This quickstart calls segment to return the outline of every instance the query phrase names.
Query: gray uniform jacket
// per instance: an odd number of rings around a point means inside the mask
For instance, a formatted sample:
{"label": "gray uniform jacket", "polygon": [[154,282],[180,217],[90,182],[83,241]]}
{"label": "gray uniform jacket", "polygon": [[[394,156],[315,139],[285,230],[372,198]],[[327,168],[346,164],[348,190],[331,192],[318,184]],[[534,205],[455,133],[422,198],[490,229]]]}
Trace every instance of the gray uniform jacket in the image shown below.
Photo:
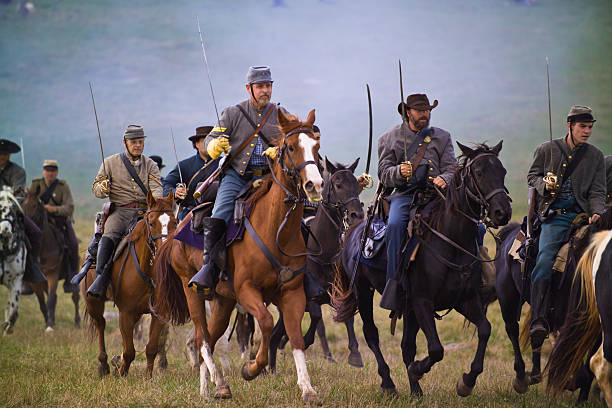
{"label": "gray uniform jacket", "polygon": [[607,190],[606,201],[609,201],[608,202],[612,200],[612,155],[605,156],[606,176]]}
{"label": "gray uniform jacket", "polygon": [[[606,180],[605,166],[603,153],[595,146],[585,143],[582,148],[586,149],[580,161],[570,176],[574,196],[582,209],[590,215],[597,214],[602,214],[605,210]],[[534,153],[534,160],[528,172],[527,178],[528,184],[536,189],[539,196],[537,210],[540,215],[545,215],[556,198],[556,193],[546,190],[543,177],[549,170],[556,174],[560,183],[568,164],[568,158],[572,158],[576,151],[570,151],[564,137],[544,143],[537,147]],[[558,149],[560,144],[562,150]]]}
{"label": "gray uniform jacket", "polygon": [[[137,202],[140,203],[146,203],[146,196],[135,181],[133,180],[125,166],[119,154],[115,154],[104,159],[107,172],[111,179],[109,200],[119,206]],[[139,177],[147,189],[150,190],[154,197],[161,197],[163,193],[162,188],[160,171],[156,163],[148,157],[142,154],[137,164],[130,160],[137,172]],[[99,198],[106,198],[107,196],[102,190],[99,183],[106,178],[102,164],[92,186],[92,191],[95,196]]]}
{"label": "gray uniform jacket", "polygon": [[[407,122],[392,128],[381,136],[378,141],[378,155],[379,159],[378,170],[378,177],[385,187],[401,188],[407,185],[407,179],[400,174],[400,166],[404,159],[404,139],[406,135],[406,149],[411,146],[417,135],[409,127]],[[432,127],[429,136],[431,140],[422,160],[421,164],[429,163],[430,167],[428,174],[431,180],[439,175],[448,185],[457,169],[457,162],[449,132],[437,127]]]}
{"label": "gray uniform jacket", "polygon": [[[220,124],[211,131],[205,140],[205,147],[213,139],[223,135],[228,136],[230,146],[233,150],[238,148],[253,133],[254,128],[244,116],[240,109],[235,106],[229,106],[223,110],[220,119]],[[258,135],[256,135],[251,142],[238,156],[233,159],[231,164],[232,168],[240,174],[244,174],[256,144]],[[278,121],[277,110],[271,114],[263,127],[262,132],[271,143],[281,135],[278,126]],[[260,123],[264,115],[264,110],[257,110],[248,99],[239,103],[245,109],[249,116],[256,125]],[[278,107],[284,114],[288,113],[284,108]],[[262,140],[264,150],[269,146]]]}
{"label": "gray uniform jacket", "polygon": [[5,167],[0,170],[0,188],[4,186],[8,186],[13,188],[14,196],[22,198],[24,193],[26,181],[26,174],[25,170],[18,165],[10,161],[9,161]]}

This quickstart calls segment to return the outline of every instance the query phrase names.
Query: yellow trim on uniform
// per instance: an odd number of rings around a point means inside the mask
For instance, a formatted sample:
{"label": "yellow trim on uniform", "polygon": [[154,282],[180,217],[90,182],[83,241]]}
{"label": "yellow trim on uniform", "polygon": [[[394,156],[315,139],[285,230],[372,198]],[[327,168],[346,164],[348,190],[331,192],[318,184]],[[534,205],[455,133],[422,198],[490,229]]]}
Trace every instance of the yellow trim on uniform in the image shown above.
{"label": "yellow trim on uniform", "polygon": [[151,179],[158,183],[160,185],[162,185],[161,180],[155,177],[154,175],[150,174],[148,175],[149,179]]}
{"label": "yellow trim on uniform", "polygon": [[226,131],[227,128],[223,127],[214,127],[211,132],[218,132],[222,133]]}
{"label": "yellow trim on uniform", "polygon": [[106,176],[102,176],[94,180],[93,184],[99,183],[100,181],[107,180],[107,177]]}

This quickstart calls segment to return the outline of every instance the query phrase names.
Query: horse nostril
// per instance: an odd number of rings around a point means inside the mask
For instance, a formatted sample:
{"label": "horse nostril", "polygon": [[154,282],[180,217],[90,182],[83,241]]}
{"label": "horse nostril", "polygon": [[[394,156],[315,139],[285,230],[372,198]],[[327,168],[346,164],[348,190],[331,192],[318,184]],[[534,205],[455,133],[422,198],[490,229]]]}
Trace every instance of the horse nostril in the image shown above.
{"label": "horse nostril", "polygon": [[308,191],[312,191],[314,188],[314,183],[311,181],[307,181],[304,186],[304,188]]}

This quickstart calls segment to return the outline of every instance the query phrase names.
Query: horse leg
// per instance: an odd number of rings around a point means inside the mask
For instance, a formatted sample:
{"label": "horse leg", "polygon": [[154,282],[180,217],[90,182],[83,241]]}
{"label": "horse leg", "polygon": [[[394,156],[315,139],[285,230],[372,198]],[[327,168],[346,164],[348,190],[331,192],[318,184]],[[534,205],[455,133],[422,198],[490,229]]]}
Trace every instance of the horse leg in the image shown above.
{"label": "horse leg", "polygon": [[[317,399],[317,394],[311,385],[305,359],[304,348],[304,339],[302,335],[301,323],[305,311],[306,303],[305,294],[301,284],[298,288],[284,292],[280,298],[278,303],[279,309],[283,312],[285,328],[287,334],[291,345],[297,372],[297,383],[302,392],[302,401],[309,403],[316,403]],[[262,331],[262,343],[266,342],[266,335],[263,325],[260,323]]]}
{"label": "horse leg", "polygon": [[530,385],[534,385],[539,383],[542,381],[541,364],[541,347],[532,351],[532,369],[529,373],[529,377]]}
{"label": "horse leg", "polygon": [[359,345],[356,336],[354,328],[354,316],[344,322],[347,330],[349,354],[348,359],[348,364],[354,367],[361,368],[364,366],[363,362],[362,357],[358,349]]}
{"label": "horse leg", "polygon": [[79,291],[76,291],[72,293],[72,298],[74,305],[75,309],[74,326],[76,329],[80,328],[80,323],[81,319],[79,309],[79,305],[80,295]]}
{"label": "horse leg", "polygon": [[9,281],[9,287],[10,287],[8,299],[7,306],[5,310],[5,321],[3,324],[3,334],[6,335],[11,334],[18,315],[18,304],[20,296],[20,292],[22,283],[22,276],[18,276],[17,278],[13,279],[12,283]]}
{"label": "horse leg", "polygon": [[44,317],[45,326],[48,318],[48,314],[45,297],[46,282],[39,282],[37,283],[29,283],[33,291],[37,298],[39,305],[39,309]]}
{"label": "horse leg", "polygon": [[190,330],[189,336],[186,341],[186,346],[188,353],[188,360],[191,367],[193,371],[197,371],[200,365],[199,356],[199,348],[196,341],[196,332],[195,327]]}
{"label": "horse leg", "polygon": [[55,320],[55,315],[57,300],[57,295],[58,277],[55,273],[47,277],[48,281],[48,294],[47,305],[48,315],[46,331],[50,332],[54,330]]}
{"label": "horse leg", "polygon": [[202,350],[201,355],[197,358],[199,367],[200,379],[200,395],[207,398],[211,395],[208,387],[208,383],[210,379],[210,374],[206,363],[203,358],[205,351],[210,352],[210,348],[205,341],[205,335],[209,341],[208,330],[206,326],[206,313],[204,301],[200,299],[197,293],[187,287],[187,281],[183,278],[183,289],[187,300],[190,316],[194,326],[194,340],[198,350]]}
{"label": "horse leg", "polygon": [[[122,337],[123,347],[122,361],[117,373],[121,376],[127,376],[131,364],[135,357],[135,350],[133,340],[134,325],[141,316],[134,313],[124,312],[119,311],[119,326]],[[157,344],[154,345],[157,349]]]}
{"label": "horse leg", "polygon": [[519,305],[519,294],[514,290],[510,293],[506,293],[506,285],[501,285],[497,283],[498,290],[497,291],[502,315],[505,325],[505,329],[512,345],[514,356],[514,368],[516,376],[511,382],[515,391],[520,394],[527,392],[529,384],[529,379],[525,372],[525,363],[522,357],[519,341],[519,324],[516,320],[516,316]]}
{"label": "horse leg", "polygon": [[604,340],[594,355],[590,360],[589,365],[596,378],[602,393],[603,393],[606,403],[610,407],[612,407],[612,361],[606,357],[611,354],[612,350],[612,343],[609,341],[607,345],[605,341],[606,337],[604,333]]}
{"label": "horse leg", "polygon": [[233,299],[217,296],[213,301],[211,305],[211,316],[207,328],[208,333],[210,337],[207,342],[205,337],[201,350],[202,356],[215,383],[215,391],[214,398],[226,399],[231,398],[231,392],[229,386],[225,380],[222,372],[214,361],[213,354],[218,340],[226,333],[231,315],[236,303]]}
{"label": "horse leg", "polygon": [[229,376],[231,373],[231,368],[229,358],[229,335],[232,328],[229,324],[221,337],[217,341],[215,345],[215,351],[219,357],[221,363],[222,371],[224,376]]}
{"label": "horse leg", "polygon": [[152,374],[154,366],[155,359],[160,349],[160,343],[162,349],[165,345],[165,337],[167,337],[167,325],[152,314],[149,329],[149,336],[145,351],[147,361],[146,374],[147,378],[152,378]]}
{"label": "horse leg", "polygon": [[443,359],[444,353],[444,349],[440,341],[436,328],[434,317],[434,305],[431,300],[421,297],[413,298],[412,304],[414,313],[418,324],[426,337],[428,348],[428,355],[424,359],[412,362],[408,368],[408,374],[411,381],[419,381],[425,373],[429,372],[432,366]]}
{"label": "horse leg", "polygon": [[328,342],[326,338],[326,331],[322,316],[321,316],[316,327],[316,332],[321,344],[322,350],[323,348],[324,357],[327,361],[331,363],[335,363]]}
{"label": "horse leg", "polygon": [[[408,370],[416,355],[416,338],[419,328],[414,312],[411,311],[407,313],[404,313],[403,332],[401,346],[403,361],[407,370]],[[419,378],[411,377],[409,372],[409,378],[411,393],[412,396],[421,397],[423,393],[419,383]]]}
{"label": "horse leg", "polygon": [[381,385],[382,392],[396,393],[396,387],[390,375],[390,370],[385,360],[380,348],[379,335],[378,330],[374,321],[373,312],[373,289],[370,289],[370,285],[366,281],[360,280],[354,285],[358,292],[359,313],[363,323],[363,332],[367,344],[373,353],[377,361],[378,373],[382,380]]}
{"label": "horse leg", "polygon": [[273,373],[276,371],[276,366],[277,354],[280,342],[283,336],[286,334],[285,329],[283,316],[282,312],[279,312],[279,318],[271,333],[270,344],[269,367],[270,372]]}
{"label": "horse leg", "polygon": [[[90,317],[98,332],[98,342],[99,350],[98,359],[99,363],[98,368],[98,373],[100,377],[110,374],[110,368],[108,364],[108,359],[105,346],[105,333],[104,335],[106,321],[103,315],[104,313],[104,301],[91,297],[85,297],[86,307],[86,312]],[[86,278],[83,282],[88,283]]]}
{"label": "horse leg", "polygon": [[467,302],[460,305],[457,309],[464,316],[477,327],[478,339],[477,351],[471,365],[469,373],[465,373],[459,379],[457,383],[457,392],[459,396],[466,397],[471,393],[475,385],[477,377],[482,373],[483,369],[485,353],[488,341],[491,331],[491,326],[487,318],[481,301],[479,297],[475,297]]}
{"label": "horse leg", "polygon": [[314,302],[307,302],[306,307],[311,319],[309,328],[304,336],[304,343],[305,350],[314,343],[318,322],[322,319],[321,306]]}

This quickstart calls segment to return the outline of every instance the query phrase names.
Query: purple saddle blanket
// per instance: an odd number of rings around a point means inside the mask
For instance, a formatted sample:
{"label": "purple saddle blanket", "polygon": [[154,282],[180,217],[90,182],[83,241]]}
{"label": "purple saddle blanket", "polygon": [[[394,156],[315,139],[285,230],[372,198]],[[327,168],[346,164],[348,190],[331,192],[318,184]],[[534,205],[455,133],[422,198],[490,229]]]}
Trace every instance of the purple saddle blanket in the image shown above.
{"label": "purple saddle blanket", "polygon": [[[176,239],[190,246],[203,251],[203,235],[193,232],[191,228],[191,219],[185,225],[173,238]],[[228,227],[226,237],[226,244],[229,246],[234,241],[243,239],[245,231],[244,223],[237,224],[232,220]]]}

